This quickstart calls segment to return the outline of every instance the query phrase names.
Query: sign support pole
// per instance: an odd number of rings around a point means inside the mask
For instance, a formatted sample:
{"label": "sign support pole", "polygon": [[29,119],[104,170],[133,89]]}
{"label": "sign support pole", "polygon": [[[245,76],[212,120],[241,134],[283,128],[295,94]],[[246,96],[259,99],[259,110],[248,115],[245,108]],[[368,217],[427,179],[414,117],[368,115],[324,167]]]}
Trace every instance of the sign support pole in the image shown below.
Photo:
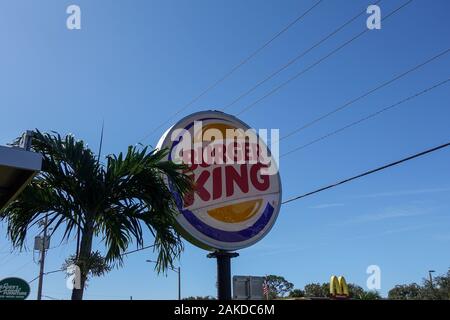
{"label": "sign support pole", "polygon": [[207,255],[208,258],[217,258],[217,282],[218,296],[218,300],[232,300],[231,279],[231,259],[240,255],[236,252],[231,252],[219,250],[214,252]]}

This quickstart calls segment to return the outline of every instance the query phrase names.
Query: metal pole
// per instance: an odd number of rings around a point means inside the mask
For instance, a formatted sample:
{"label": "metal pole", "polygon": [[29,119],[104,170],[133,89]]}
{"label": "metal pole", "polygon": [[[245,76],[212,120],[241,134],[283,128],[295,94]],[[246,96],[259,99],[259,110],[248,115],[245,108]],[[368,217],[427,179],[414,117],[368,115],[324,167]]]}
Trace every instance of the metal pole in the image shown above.
{"label": "metal pole", "polygon": [[45,254],[45,250],[47,238],[47,231],[48,215],[45,216],[44,225],[44,230],[43,235],[42,246],[40,251],[41,255],[40,260],[40,265],[39,280],[38,285],[37,300],[41,300],[42,298],[43,277],[44,272]]}
{"label": "metal pole", "polygon": [[231,279],[231,259],[240,255],[235,252],[231,252],[223,251],[219,250],[214,252],[207,255],[208,258],[217,258],[217,282],[218,296],[218,300],[232,300]]}
{"label": "metal pole", "polygon": [[436,271],[432,270],[429,270],[429,279],[431,288],[433,291],[433,284],[432,273]]}
{"label": "metal pole", "polygon": [[[179,266],[176,268],[169,267],[169,269],[178,274],[178,300],[181,300],[181,267]],[[158,263],[156,261],[150,260],[146,260],[146,262],[154,263]]]}
{"label": "metal pole", "polygon": [[181,269],[179,265],[178,270],[178,300],[181,300]]}

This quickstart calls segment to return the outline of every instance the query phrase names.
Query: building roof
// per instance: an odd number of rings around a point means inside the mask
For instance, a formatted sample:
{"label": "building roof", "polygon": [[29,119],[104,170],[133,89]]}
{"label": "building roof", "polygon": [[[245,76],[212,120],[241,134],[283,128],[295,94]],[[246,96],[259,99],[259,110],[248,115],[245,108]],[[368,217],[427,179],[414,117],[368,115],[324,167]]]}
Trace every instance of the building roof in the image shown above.
{"label": "building roof", "polygon": [[41,169],[42,161],[42,156],[37,153],[25,150],[21,148],[0,146],[0,210],[16,197],[31,180]]}

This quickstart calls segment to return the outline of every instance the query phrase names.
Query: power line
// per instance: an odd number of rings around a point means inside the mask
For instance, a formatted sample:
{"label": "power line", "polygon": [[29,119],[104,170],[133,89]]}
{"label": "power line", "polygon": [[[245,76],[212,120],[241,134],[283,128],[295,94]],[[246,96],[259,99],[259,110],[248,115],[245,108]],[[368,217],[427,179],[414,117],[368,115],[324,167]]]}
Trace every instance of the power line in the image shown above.
{"label": "power line", "polygon": [[[148,245],[150,246],[145,246],[145,247],[130,251],[126,252],[121,254],[121,256],[123,256],[140,251],[145,250],[152,247],[155,247],[155,245]],[[46,275],[55,273],[64,271],[67,269],[58,269],[48,272],[44,272],[43,275]],[[31,283],[38,279],[39,277],[39,276],[28,282]]]}
{"label": "power line", "polygon": [[123,299],[127,298],[128,300],[129,296],[125,296],[109,295],[98,294],[94,294],[87,292],[86,293],[87,298],[89,296],[95,297],[112,298],[119,298]]}
{"label": "power line", "polygon": [[[129,298],[129,296],[121,295],[123,296],[117,295],[107,295],[101,294],[91,293],[88,291],[86,292],[85,292],[84,296],[88,298],[91,297],[95,297],[114,298],[123,298],[121,299]],[[66,293],[58,292],[48,292],[54,296],[57,295],[63,296],[67,294]],[[45,296],[50,299],[63,300],[62,298],[60,299],[49,296]]]}
{"label": "power line", "polygon": [[[235,104],[243,98],[248,95],[260,86],[296,62],[301,58],[314,49],[333,36],[350,24],[355,20],[362,15],[366,13],[366,9],[365,9],[347,21],[336,29],[320,40],[312,46],[307,49],[296,56],[281,67],[262,80],[246,91],[240,95],[231,102],[221,109],[223,111],[229,108]],[[378,4],[382,0],[378,0],[375,4]]]}
{"label": "power line", "polygon": [[450,49],[447,49],[419,64],[396,76],[389,80],[384,82],[376,87],[371,89],[363,94],[353,99],[348,101],[342,105],[335,109],[307,123],[302,126],[295,129],[280,138],[279,141],[283,140],[307,128],[328,117],[348,107],[354,103],[381,89],[411,73],[439,58],[449,53]]}
{"label": "power line", "polygon": [[[47,272],[45,272],[42,274],[43,276],[55,273],[60,272],[66,271],[66,269],[60,269],[56,270]],[[38,276],[32,279],[32,280],[28,282],[29,284],[33,282],[39,278],[41,276]]]}
{"label": "power line", "polygon": [[294,197],[282,202],[282,204],[286,204],[300,199],[320,192],[326,190],[333,188],[346,183],[363,177],[374,173],[400,164],[405,162],[425,155],[444,148],[450,146],[450,142],[443,144],[438,146],[421,152],[413,155],[391,163],[382,166],[365,172],[329,185],[307,193]]}
{"label": "power line", "polygon": [[[150,245],[152,246],[149,246],[138,249],[120,254],[123,256],[139,251],[147,249],[154,246],[155,245]],[[62,268],[64,269],[59,269],[48,272],[44,272],[43,275],[53,274],[54,273],[66,271],[66,269]],[[40,277],[38,276],[36,277],[30,281],[28,282],[31,283],[38,279]]]}
{"label": "power line", "polygon": [[[121,256],[123,256],[140,251],[156,246],[154,245],[150,245],[148,246],[134,250],[126,252],[121,254]],[[48,272],[44,272],[43,275],[46,275],[55,273],[59,272],[66,271],[66,269],[59,269],[52,271]],[[35,280],[39,278],[39,276],[28,282],[31,283],[35,281]]]}
{"label": "power line", "polygon": [[239,63],[217,80],[210,85],[198,95],[185,105],[179,109],[166,120],[143,137],[140,141],[141,142],[145,140],[151,136],[165,125],[172,119],[182,112],[188,108],[206,94],[213,89],[223,82],[240,68],[257,55],[274,41],[303,18],[322,2],[322,0],[318,0],[314,5],[309,8],[276,34]]}
{"label": "power line", "polygon": [[[280,84],[258,99],[241,110],[237,115],[240,115],[246,112],[260,102],[275,93],[288,84],[299,77],[315,67],[325,60],[345,47],[369,31],[366,27],[365,29],[351,38],[315,62],[296,74]],[[412,0],[409,0],[391,12],[381,20],[384,21],[403,8],[412,2]]]}
{"label": "power line", "polygon": [[121,256],[123,256],[133,253],[140,251],[145,250],[152,247],[155,247],[155,245],[150,245],[148,246],[134,250],[127,252],[121,254]]}
{"label": "power line", "polygon": [[10,251],[4,251],[2,250],[6,249],[9,244],[9,242],[5,242],[4,246],[3,244],[2,247],[0,249],[0,253],[10,253]]}
{"label": "power line", "polygon": [[68,245],[70,242],[70,244],[76,241],[76,239],[72,239],[72,240],[61,241],[60,243],[54,246],[47,249],[48,250],[52,250],[60,247],[64,245]]}
{"label": "power line", "polygon": [[404,103],[424,94],[436,88],[445,84],[450,81],[450,77],[445,80],[441,81],[434,85],[414,94],[407,97],[395,103],[381,109],[347,125],[322,136],[303,145],[295,148],[281,155],[280,158],[288,155],[298,151],[316,143],[332,136],[352,127],[363,122],[372,118],[380,114],[396,107]]}
{"label": "power line", "polygon": [[49,299],[52,300],[63,300],[58,298],[57,298],[45,295],[43,295],[41,296]]}
{"label": "power line", "polygon": [[11,252],[10,255],[3,257],[1,262],[0,264],[2,265],[6,265],[10,263],[10,262],[14,260],[18,257],[19,257],[19,256],[21,252],[19,253]]}
{"label": "power line", "polygon": [[20,271],[24,269],[26,267],[32,263],[35,263],[33,262],[35,261],[31,260],[29,261],[25,264],[20,267],[13,272],[12,274],[16,274]]}

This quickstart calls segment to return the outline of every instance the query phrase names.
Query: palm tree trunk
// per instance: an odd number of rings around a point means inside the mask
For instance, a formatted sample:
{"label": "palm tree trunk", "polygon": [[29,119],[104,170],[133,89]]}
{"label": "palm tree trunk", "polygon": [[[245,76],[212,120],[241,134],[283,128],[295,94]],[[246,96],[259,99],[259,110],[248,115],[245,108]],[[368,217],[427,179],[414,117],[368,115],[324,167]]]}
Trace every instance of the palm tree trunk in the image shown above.
{"label": "palm tree trunk", "polygon": [[86,263],[90,257],[92,249],[93,236],[94,230],[93,226],[93,222],[87,222],[82,230],[81,242],[78,259],[77,259],[80,270],[80,284],[81,284],[80,288],[73,287],[71,300],[82,300],[86,281],[89,270],[86,266]]}

